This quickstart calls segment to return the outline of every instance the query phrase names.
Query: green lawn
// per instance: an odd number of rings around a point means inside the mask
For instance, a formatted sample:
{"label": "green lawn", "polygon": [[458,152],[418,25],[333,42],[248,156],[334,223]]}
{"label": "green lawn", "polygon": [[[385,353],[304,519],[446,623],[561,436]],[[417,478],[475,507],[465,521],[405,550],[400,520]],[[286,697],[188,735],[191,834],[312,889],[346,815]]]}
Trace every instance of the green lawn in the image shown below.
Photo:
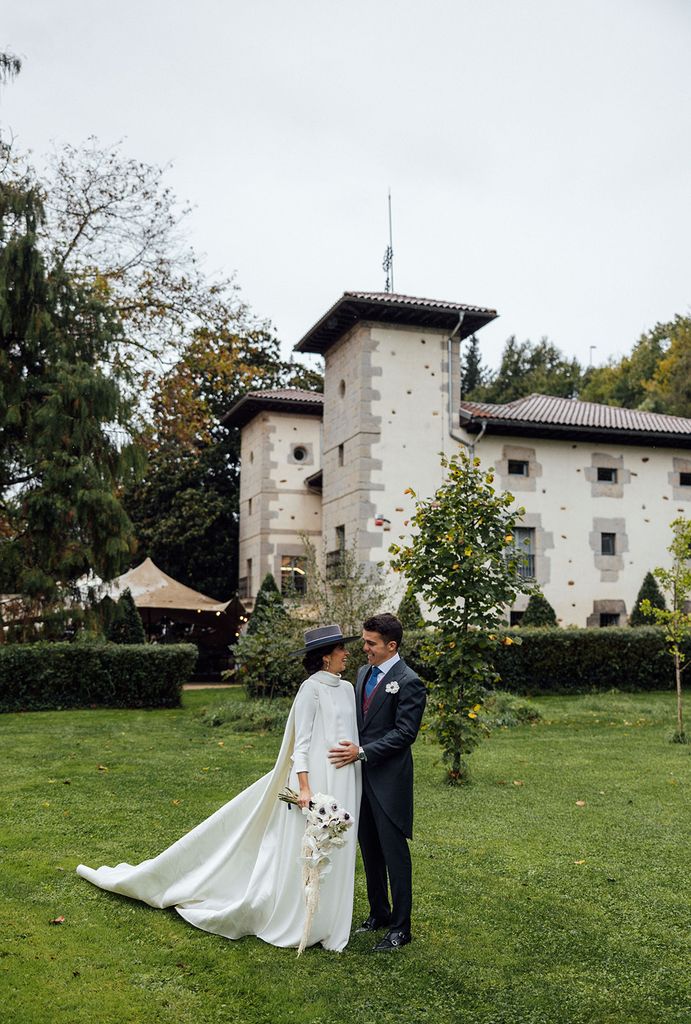
{"label": "green lawn", "polygon": [[[474,784],[454,791],[441,784],[435,746],[417,743],[414,944],[395,954],[371,956],[368,936],[357,936],[340,956],[312,948],[297,962],[293,951],[272,948],[253,938],[232,942],[194,930],[172,911],[158,911],[95,889],[74,874],[76,864],[135,862],[158,852],[270,767],[279,736],[239,735],[201,724],[199,709],[228,699],[228,693],[188,692],[183,710],[43,712],[0,716],[0,853],[0,1013],[7,1024],[153,1024],[229,1022],[395,1022],[452,1024],[687,1024],[691,1014],[684,974],[688,922],[689,748],[667,742],[674,725],[674,697],[666,694],[541,698],[542,723],[498,732],[473,755]],[[356,920],[368,914],[360,865],[356,883]]]}

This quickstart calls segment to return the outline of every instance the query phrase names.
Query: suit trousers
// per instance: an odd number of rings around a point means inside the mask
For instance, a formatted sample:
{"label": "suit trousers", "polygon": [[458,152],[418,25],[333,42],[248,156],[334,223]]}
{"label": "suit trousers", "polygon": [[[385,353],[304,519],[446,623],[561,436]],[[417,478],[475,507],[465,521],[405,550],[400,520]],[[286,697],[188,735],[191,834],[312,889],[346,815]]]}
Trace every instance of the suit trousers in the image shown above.
{"label": "suit trousers", "polygon": [[[410,853],[406,836],[388,817],[381,808],[366,781],[364,781],[360,811],[358,835],[366,876],[367,890],[371,913],[379,922],[388,923],[390,929],[410,933],[412,904],[412,869]],[[391,904],[389,900],[389,885],[391,892]]]}

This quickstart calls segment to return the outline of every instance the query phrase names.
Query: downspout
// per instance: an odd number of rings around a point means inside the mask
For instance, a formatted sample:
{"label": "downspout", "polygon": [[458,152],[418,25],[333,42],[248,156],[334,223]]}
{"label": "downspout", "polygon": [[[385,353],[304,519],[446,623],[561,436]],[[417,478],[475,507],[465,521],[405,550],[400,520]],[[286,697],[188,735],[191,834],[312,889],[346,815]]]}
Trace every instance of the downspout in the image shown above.
{"label": "downspout", "polygon": [[[453,338],[461,329],[464,319],[465,313],[460,311],[458,323],[448,338],[447,347],[448,404],[448,427],[450,437],[467,448],[472,457],[476,448],[486,431],[486,423],[482,424],[481,430],[472,442],[467,441],[454,431],[454,395],[452,367],[453,363]],[[459,370],[461,354],[460,349],[461,340],[459,337]]]}

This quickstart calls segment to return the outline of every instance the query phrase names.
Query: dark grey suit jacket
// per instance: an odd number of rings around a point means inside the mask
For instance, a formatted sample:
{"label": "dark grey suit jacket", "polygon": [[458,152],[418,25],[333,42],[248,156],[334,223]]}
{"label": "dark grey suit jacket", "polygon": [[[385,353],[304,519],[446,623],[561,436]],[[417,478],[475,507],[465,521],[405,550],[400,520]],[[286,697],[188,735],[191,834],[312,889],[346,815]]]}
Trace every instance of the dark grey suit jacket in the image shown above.
{"label": "dark grey suit jacket", "polygon": [[[382,677],[369,705],[367,715],[363,717],[362,702],[364,681],[369,669],[367,664],[359,670],[356,683],[356,700],[359,740],[367,759],[363,766],[363,786],[368,798],[373,797],[381,809],[407,837],[412,836],[413,808],[413,763],[410,747],[417,737],[426,701],[425,687],[413,670],[401,659]],[[397,684],[397,692],[387,692],[386,686],[392,683]]]}

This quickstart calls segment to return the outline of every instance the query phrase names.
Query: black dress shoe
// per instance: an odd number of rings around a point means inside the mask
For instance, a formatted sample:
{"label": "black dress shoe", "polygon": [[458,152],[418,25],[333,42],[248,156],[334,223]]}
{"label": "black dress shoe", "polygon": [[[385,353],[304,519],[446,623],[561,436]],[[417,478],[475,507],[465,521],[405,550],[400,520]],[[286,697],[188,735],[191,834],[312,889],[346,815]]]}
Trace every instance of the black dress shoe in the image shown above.
{"label": "black dress shoe", "polygon": [[388,922],[379,921],[374,915],[370,915],[356,930],[355,934],[366,932],[374,932],[388,927]]}
{"label": "black dress shoe", "polygon": [[391,930],[373,947],[373,952],[394,950],[408,944],[412,941],[411,935],[403,931]]}

